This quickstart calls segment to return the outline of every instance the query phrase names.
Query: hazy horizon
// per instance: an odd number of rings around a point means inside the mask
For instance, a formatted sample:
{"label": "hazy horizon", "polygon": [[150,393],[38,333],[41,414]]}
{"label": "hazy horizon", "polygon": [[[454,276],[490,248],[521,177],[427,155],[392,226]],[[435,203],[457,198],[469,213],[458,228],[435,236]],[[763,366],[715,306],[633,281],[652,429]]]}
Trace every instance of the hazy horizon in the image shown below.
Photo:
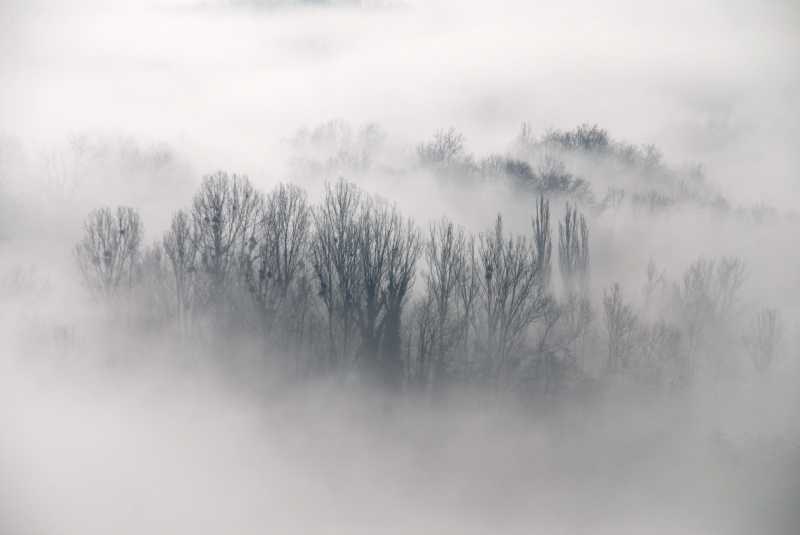
{"label": "hazy horizon", "polygon": [[389,0],[216,0],[82,1],[0,0],[0,482],[0,535],[283,533],[791,534],[800,531],[800,2],[720,0],[658,2]]}

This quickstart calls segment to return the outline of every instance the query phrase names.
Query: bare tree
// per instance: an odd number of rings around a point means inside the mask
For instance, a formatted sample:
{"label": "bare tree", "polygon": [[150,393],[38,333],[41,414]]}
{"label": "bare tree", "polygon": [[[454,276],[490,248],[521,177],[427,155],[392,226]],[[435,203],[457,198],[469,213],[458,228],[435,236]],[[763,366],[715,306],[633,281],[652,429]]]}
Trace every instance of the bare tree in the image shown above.
{"label": "bare tree", "polygon": [[535,247],[538,266],[546,309],[543,315],[544,320],[537,349],[540,357],[551,352],[552,346],[550,337],[562,313],[551,296],[552,258],[552,235],[550,221],[550,209],[549,202],[541,195],[536,203],[536,211],[532,220],[533,234],[533,242]]}
{"label": "bare tree", "polygon": [[176,280],[172,277],[170,262],[161,243],[155,242],[144,250],[139,267],[138,285],[140,289],[137,293],[139,298],[140,312],[150,328],[157,328],[162,327],[172,320],[176,311],[176,303],[173,299],[176,294],[174,287]]}
{"label": "bare tree", "polygon": [[447,130],[440,130],[435,133],[431,142],[420,144],[417,148],[417,152],[420,162],[424,165],[441,165],[450,163],[456,161],[464,155],[464,136],[453,128]]}
{"label": "bare tree", "polygon": [[468,268],[466,254],[467,241],[463,229],[456,228],[452,222],[443,219],[430,227],[428,240],[425,247],[425,258],[427,269],[425,276],[426,290],[430,300],[433,323],[424,327],[432,331],[434,340],[431,349],[432,362],[428,379],[434,381],[440,380],[446,368],[449,353],[463,333],[462,319],[458,313],[457,299],[460,285],[464,284]]}
{"label": "bare tree", "polygon": [[512,356],[519,346],[529,326],[544,313],[546,300],[542,279],[534,247],[525,237],[516,237],[504,234],[502,218],[498,215],[493,231],[480,235],[479,256],[484,272],[481,293],[486,335],[484,341],[490,372],[499,376],[513,368]]}
{"label": "bare tree", "polygon": [[552,270],[551,262],[552,252],[552,237],[550,223],[550,209],[549,202],[541,195],[536,204],[536,211],[532,220],[533,234],[533,241],[536,252],[537,262],[539,266],[541,281],[545,288],[549,289]]}
{"label": "bare tree", "polygon": [[353,330],[357,319],[357,305],[359,301],[361,289],[359,277],[359,256],[358,245],[359,241],[357,219],[362,201],[362,193],[355,185],[340,179],[335,185],[327,184],[322,202],[314,212],[315,233],[311,244],[311,254],[314,271],[319,283],[319,295],[325,306],[327,316],[329,364],[334,365],[346,357],[351,348]]}
{"label": "bare tree", "polygon": [[631,354],[634,348],[637,329],[636,314],[630,306],[624,302],[621,289],[617,282],[609,290],[604,292],[603,304],[605,325],[608,336],[608,351],[607,370],[615,372],[628,367]]}
{"label": "bare tree", "polygon": [[264,260],[263,266],[274,276],[283,298],[298,274],[303,268],[303,260],[307,251],[311,220],[311,212],[306,193],[297,186],[280,184],[267,198],[265,209],[260,228],[264,246],[263,256]]}
{"label": "bare tree", "polygon": [[369,363],[379,364],[380,325],[385,311],[386,288],[389,269],[389,255],[396,235],[399,231],[400,219],[396,210],[369,198],[363,205],[358,218],[357,229],[358,276],[361,284],[357,309],[358,322],[361,336],[360,358],[369,368]]}
{"label": "bare tree", "polygon": [[384,376],[385,381],[389,386],[398,387],[402,376],[403,369],[402,354],[402,322],[403,310],[409,293],[414,283],[416,266],[421,248],[419,233],[410,219],[404,224],[400,221],[390,243],[387,282],[384,292],[386,310],[382,327],[382,353]]}
{"label": "bare tree", "polygon": [[579,201],[592,201],[593,195],[590,184],[584,179],[576,176],[569,172],[563,162],[546,151],[536,170],[535,179],[539,190],[547,194],[575,199]]}
{"label": "bare tree", "polygon": [[694,314],[701,314],[708,318],[726,317],[732,313],[738,302],[739,292],[744,281],[745,271],[743,262],[739,258],[727,257],[717,260],[712,260],[701,258],[695,261],[687,270],[684,275],[681,286],[676,289],[679,302],[683,305],[686,310]]}
{"label": "bare tree", "polygon": [[667,301],[669,286],[666,279],[666,275],[662,272],[659,272],[654,261],[650,258],[646,272],[646,280],[642,289],[642,293],[644,301],[644,314],[647,319],[653,319],[653,317],[663,313]]}
{"label": "bare tree", "polygon": [[357,131],[349,124],[341,120],[332,120],[321,124],[310,130],[305,128],[298,131],[289,142],[294,156],[290,159],[296,172],[307,175],[343,173],[349,175],[362,173],[370,168],[385,139],[385,135],[376,123],[363,124]]}
{"label": "bare tree", "polygon": [[607,131],[595,125],[583,124],[571,131],[561,131],[557,130],[551,131],[546,134],[544,139],[545,143],[553,145],[562,150],[569,151],[581,151],[589,153],[602,153],[608,151],[611,145],[611,141]]}
{"label": "bare tree", "polygon": [[194,238],[192,224],[189,216],[185,211],[181,210],[174,214],[169,229],[163,239],[163,249],[169,261],[174,281],[174,285],[177,308],[178,329],[184,335],[188,333],[191,308],[195,298],[197,279],[197,242]]}
{"label": "bare tree", "polygon": [[199,191],[195,196],[192,208],[193,237],[199,258],[200,265],[209,278],[210,289],[209,298],[212,304],[217,305],[221,304],[229,285],[238,260],[245,248],[254,248],[253,235],[263,201],[260,195],[252,187],[247,177],[220,172],[205,177]]}
{"label": "bare tree", "polygon": [[745,277],[744,263],[738,258],[723,258],[717,261],[700,258],[689,267],[684,275],[680,285],[676,285],[674,291],[675,313],[685,331],[688,354],[691,358],[714,342],[722,342],[726,337],[724,332],[738,305],[739,293]]}
{"label": "bare tree", "polygon": [[644,375],[655,384],[663,384],[668,381],[675,387],[685,386],[690,378],[691,368],[682,348],[682,337],[680,329],[664,320],[660,319],[654,322],[640,326],[638,350],[640,350],[639,360],[640,374]]}
{"label": "bare tree", "polygon": [[91,289],[105,296],[115,295],[124,285],[130,288],[133,284],[137,263],[139,259],[142,234],[142,225],[139,215],[134,209],[127,207],[118,207],[114,213],[108,207],[91,212],[84,224],[84,236],[75,248],[75,256],[85,284]]}
{"label": "bare tree", "polygon": [[723,257],[717,262],[716,277],[716,283],[714,287],[714,297],[717,313],[724,319],[729,319],[730,315],[735,313],[739,303],[740,291],[745,279],[746,271],[744,263],[740,258],[732,257]]}
{"label": "bare tree", "polygon": [[250,291],[264,317],[266,331],[272,331],[276,320],[284,332],[300,328],[292,323],[303,319],[305,311],[298,307],[305,298],[305,288],[296,287],[305,273],[305,261],[307,257],[311,230],[311,211],[305,192],[296,186],[280,184],[267,196],[262,216],[255,230],[253,239],[256,244],[245,271]]}
{"label": "bare tree", "polygon": [[479,264],[478,255],[475,237],[471,235],[465,240],[464,255],[464,267],[462,276],[459,281],[457,289],[457,308],[456,337],[461,341],[458,345],[464,363],[468,364],[474,351],[475,343],[479,329],[477,314],[484,272]]}
{"label": "bare tree", "polygon": [[584,216],[578,213],[576,208],[567,203],[564,221],[559,223],[559,265],[566,296],[573,295],[585,296],[588,292],[589,278],[589,255],[588,226]]}
{"label": "bare tree", "polygon": [[414,324],[412,342],[414,353],[413,363],[409,358],[408,369],[408,378],[413,384],[426,389],[431,383],[432,365],[436,343],[436,334],[435,327],[436,321],[433,301],[430,295],[426,295],[423,299],[419,300],[412,309],[412,316]]}
{"label": "bare tree", "polygon": [[413,281],[419,246],[418,235],[411,222],[404,223],[396,208],[378,200],[368,199],[361,204],[356,226],[356,249],[359,290],[354,304],[361,340],[358,355],[362,369],[372,377],[381,380],[390,385],[398,385],[403,371],[401,345],[401,315],[407,293]]}
{"label": "bare tree", "polygon": [[589,271],[590,265],[588,227],[584,216],[578,213],[576,208],[567,203],[563,222],[559,222],[559,265],[564,292],[564,301],[560,308],[561,326],[561,334],[564,341],[564,347],[576,358],[581,354],[579,343],[584,342],[593,314],[589,293]]}
{"label": "bare tree", "polygon": [[759,372],[765,372],[774,360],[781,334],[781,327],[780,316],[777,310],[767,308],[757,312],[752,320],[744,339],[745,345],[756,368]]}
{"label": "bare tree", "polygon": [[676,286],[675,291],[679,317],[682,318],[691,346],[696,345],[709,322],[715,319],[716,305],[714,297],[714,261],[700,258],[685,271],[681,286]]}

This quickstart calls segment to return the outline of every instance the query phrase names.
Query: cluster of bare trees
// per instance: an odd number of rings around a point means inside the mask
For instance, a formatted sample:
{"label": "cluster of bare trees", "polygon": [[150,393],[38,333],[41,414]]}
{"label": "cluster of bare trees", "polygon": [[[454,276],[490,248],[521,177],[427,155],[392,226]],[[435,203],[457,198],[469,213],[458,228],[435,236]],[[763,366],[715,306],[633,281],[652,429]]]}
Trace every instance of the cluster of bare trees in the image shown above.
{"label": "cluster of bare trees", "polygon": [[[670,286],[650,266],[642,310],[627,302],[618,283],[603,292],[601,321],[597,323],[592,302],[588,222],[575,206],[568,205],[557,223],[558,286],[553,279],[553,229],[549,200],[538,197],[527,234],[509,232],[500,214],[491,228],[474,235],[445,218],[422,230],[390,203],[369,195],[345,179],[327,185],[319,203],[312,205],[302,188],[282,183],[264,196],[245,177],[221,172],[205,177],[188,210],[177,211],[161,241],[142,247],[142,223],[133,208],[99,209],[87,218],[83,237],[74,251],[86,285],[103,299],[124,298],[140,303],[148,328],[168,327],[185,340],[229,339],[235,333],[259,341],[265,355],[278,355],[297,369],[331,372],[354,371],[391,389],[410,384],[428,390],[458,379],[508,385],[541,385],[550,393],[588,375],[585,360],[597,354],[605,339],[605,373],[662,369],[671,359],[682,374],[703,355],[717,351],[735,315],[745,269],[738,259],[700,260],[689,268],[681,283]],[[745,345],[757,367],[764,370],[777,352],[778,313],[767,309],[752,321]]]}
{"label": "cluster of bare trees", "polygon": [[765,372],[781,351],[782,320],[777,309],[761,308],[743,301],[742,290],[746,277],[746,270],[741,258],[723,257],[718,259],[700,258],[691,264],[677,282],[669,283],[663,273],[659,273],[652,262],[648,267],[642,308],[638,309],[625,298],[619,284],[614,284],[603,296],[603,314],[607,340],[606,370],[610,373],[628,372],[650,383],[656,382],[662,385],[685,387],[701,372],[715,376],[731,372],[741,361],[737,356],[749,357],[756,371]]}
{"label": "cluster of bare trees", "polygon": [[310,244],[313,272],[317,280],[320,298],[323,303],[327,337],[327,362],[334,367],[355,358],[363,370],[386,381],[396,384],[402,375],[402,313],[414,281],[416,265],[420,250],[419,234],[413,222],[404,220],[396,208],[379,200],[367,197],[352,184],[341,181],[327,187],[322,203],[314,212],[315,228]]}
{"label": "cluster of bare trees", "polygon": [[[523,123],[520,131],[506,152],[482,156],[469,152],[465,136],[454,128],[437,130],[428,141],[416,145],[417,164],[440,178],[456,180],[460,183],[501,181],[533,198],[540,195],[572,201],[601,210],[615,210],[625,206],[652,212],[664,210],[686,203],[713,209],[722,213],[732,212],[729,202],[704,176],[702,165],[676,167],[668,166],[654,145],[639,146],[616,140],[605,130],[596,125],[582,124],[571,130],[549,130],[538,136],[528,123]],[[606,191],[596,191],[592,188],[603,182],[607,183]]]}

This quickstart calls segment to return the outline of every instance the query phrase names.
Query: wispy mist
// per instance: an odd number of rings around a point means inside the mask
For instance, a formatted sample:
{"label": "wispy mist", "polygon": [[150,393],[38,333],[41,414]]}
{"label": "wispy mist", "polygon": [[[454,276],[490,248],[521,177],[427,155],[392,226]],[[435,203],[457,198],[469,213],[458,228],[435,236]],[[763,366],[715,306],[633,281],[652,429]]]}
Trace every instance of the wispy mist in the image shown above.
{"label": "wispy mist", "polygon": [[790,0],[636,2],[416,1],[7,1],[0,2],[0,482],[0,534],[188,533],[797,533],[800,496],[800,212],[800,8]]}

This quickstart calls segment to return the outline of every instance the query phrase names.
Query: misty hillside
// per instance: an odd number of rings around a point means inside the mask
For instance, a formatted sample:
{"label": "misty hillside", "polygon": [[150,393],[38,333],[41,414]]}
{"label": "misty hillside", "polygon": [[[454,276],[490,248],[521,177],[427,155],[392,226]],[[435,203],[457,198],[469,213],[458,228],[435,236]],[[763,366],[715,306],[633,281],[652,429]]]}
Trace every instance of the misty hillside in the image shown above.
{"label": "misty hillside", "polygon": [[562,2],[404,1],[61,1],[0,2],[0,455],[0,534],[409,534],[618,534],[796,534],[800,529],[800,160],[796,149],[800,133],[800,10],[790,1]]}

